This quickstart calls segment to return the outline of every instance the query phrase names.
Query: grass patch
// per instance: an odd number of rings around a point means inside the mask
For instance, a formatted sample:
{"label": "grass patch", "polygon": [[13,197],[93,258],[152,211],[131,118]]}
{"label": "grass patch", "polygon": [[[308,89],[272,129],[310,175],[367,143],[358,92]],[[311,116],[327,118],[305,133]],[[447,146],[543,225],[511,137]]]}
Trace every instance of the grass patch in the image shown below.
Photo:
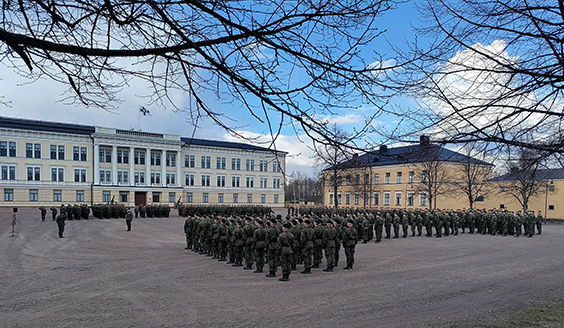
{"label": "grass patch", "polygon": [[466,328],[474,327],[487,328],[559,328],[564,327],[564,302],[558,301],[559,302],[541,304],[509,312],[508,317],[492,322],[465,322],[452,325],[443,325],[435,326],[433,327]]}

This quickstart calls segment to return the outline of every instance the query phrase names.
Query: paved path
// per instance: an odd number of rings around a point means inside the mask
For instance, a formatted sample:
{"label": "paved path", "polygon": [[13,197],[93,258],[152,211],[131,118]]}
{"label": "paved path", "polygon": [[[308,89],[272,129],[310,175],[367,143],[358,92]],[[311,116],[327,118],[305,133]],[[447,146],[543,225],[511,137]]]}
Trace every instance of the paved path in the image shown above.
{"label": "paved path", "polygon": [[467,234],[440,238],[412,237],[357,245],[355,270],[342,270],[345,255],[341,249],[341,262],[333,274],[315,268],[312,275],[292,274],[288,283],[230,266],[184,249],[183,219],[178,217],[134,219],[132,232],[127,232],[124,219],[67,221],[65,238],[58,239],[56,223],[50,220],[41,223],[38,210],[20,210],[15,238],[10,238],[11,211],[0,209],[0,327],[408,327],[426,327],[430,325],[501,317],[509,310],[540,302],[564,299],[564,225],[546,225],[543,234],[533,238],[472,235]]}

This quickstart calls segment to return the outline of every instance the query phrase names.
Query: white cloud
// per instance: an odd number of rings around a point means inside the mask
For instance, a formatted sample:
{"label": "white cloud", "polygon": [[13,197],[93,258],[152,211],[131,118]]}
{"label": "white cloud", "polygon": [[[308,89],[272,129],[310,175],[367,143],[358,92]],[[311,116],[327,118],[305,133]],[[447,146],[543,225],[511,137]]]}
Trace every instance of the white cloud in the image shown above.
{"label": "white cloud", "polygon": [[346,114],[348,115],[340,116],[334,116],[328,115],[321,118],[320,117],[320,121],[325,122],[329,124],[343,125],[348,124],[352,124],[361,123],[363,120],[361,116],[357,114]]}
{"label": "white cloud", "polygon": [[381,61],[377,61],[372,63],[367,66],[367,69],[370,69],[373,76],[376,78],[394,71],[396,69],[395,66],[397,65],[397,61],[394,59],[389,59],[387,60]]}

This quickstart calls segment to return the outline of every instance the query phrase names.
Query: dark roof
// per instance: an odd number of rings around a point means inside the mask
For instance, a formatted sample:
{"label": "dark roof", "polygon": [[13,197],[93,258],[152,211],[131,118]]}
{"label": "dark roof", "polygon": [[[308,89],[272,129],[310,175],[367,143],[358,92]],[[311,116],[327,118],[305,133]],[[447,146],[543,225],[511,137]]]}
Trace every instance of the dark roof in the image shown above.
{"label": "dark roof", "polygon": [[45,121],[31,120],[15,118],[3,117],[0,116],[0,127],[18,129],[40,131],[64,133],[76,134],[85,135],[89,135],[95,132],[95,127],[93,126],[73,124],[61,123]]}
{"label": "dark roof", "polygon": [[[540,169],[535,172],[535,179],[540,181],[541,180],[564,180],[564,169]],[[516,181],[520,180],[520,178],[525,173],[520,172],[510,172],[503,175],[488,180],[488,182],[499,182]],[[527,176],[528,174],[526,172],[525,178],[529,178]]]}
{"label": "dark roof", "polygon": [[[182,137],[181,141],[188,145],[193,145],[213,147],[230,148],[251,151],[273,151],[271,149],[254,145],[234,142],[221,141],[211,140],[192,138],[188,138]],[[287,154],[287,152],[281,151],[277,151],[281,153]]]}
{"label": "dark roof", "polygon": [[437,160],[443,162],[466,163],[492,166],[494,165],[459,153],[437,145],[429,144],[424,145],[423,144],[412,145],[390,148],[383,146],[377,151],[371,151],[360,155],[356,155],[351,159],[339,164],[339,169],[345,169],[358,167],[399,165],[423,163]]}

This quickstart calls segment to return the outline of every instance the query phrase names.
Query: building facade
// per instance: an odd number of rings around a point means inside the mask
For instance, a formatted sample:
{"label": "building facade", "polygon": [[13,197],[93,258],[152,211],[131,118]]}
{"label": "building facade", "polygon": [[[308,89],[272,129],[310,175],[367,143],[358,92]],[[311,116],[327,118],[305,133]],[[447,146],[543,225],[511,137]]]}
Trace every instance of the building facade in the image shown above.
{"label": "building facade", "polygon": [[465,170],[471,169],[479,171],[482,175],[482,179],[473,182],[482,185],[491,175],[493,165],[430,143],[427,138],[422,138],[421,143],[417,145],[390,148],[383,146],[378,150],[359,155],[324,170],[324,205],[334,207],[336,201],[338,207],[385,208],[404,208],[408,209],[427,208],[452,209],[465,208],[469,207],[468,197],[459,186],[464,180]]}
{"label": "building facade", "polygon": [[150,204],[171,204],[179,200],[184,203],[203,204],[252,204],[276,207],[284,204],[284,172],[286,152],[273,150],[248,144],[188,138],[172,135],[109,128],[28,120],[0,117],[0,185],[4,194],[2,206],[50,206],[63,204],[120,202],[128,206]]}

